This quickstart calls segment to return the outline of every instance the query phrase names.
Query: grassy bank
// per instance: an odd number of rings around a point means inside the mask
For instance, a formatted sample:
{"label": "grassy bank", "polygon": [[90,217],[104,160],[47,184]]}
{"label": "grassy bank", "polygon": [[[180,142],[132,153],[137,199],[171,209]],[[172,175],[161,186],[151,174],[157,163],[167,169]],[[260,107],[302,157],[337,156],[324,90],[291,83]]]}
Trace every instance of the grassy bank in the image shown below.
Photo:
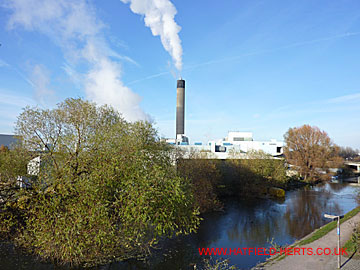
{"label": "grassy bank", "polygon": [[[289,248],[295,248],[293,247],[309,244],[324,236],[331,231],[336,228],[337,224],[337,221],[333,221],[316,230],[312,233],[306,237],[297,242],[296,242],[291,245],[287,247]],[[351,256],[354,251],[359,245],[359,238],[357,234],[356,236],[356,240],[353,234],[353,238],[348,241],[344,246],[344,248],[346,247],[349,252],[347,253]],[[344,218],[342,219],[341,220],[340,224],[341,224],[346,221],[353,217],[360,212],[360,207],[358,207],[345,214]],[[287,256],[283,254],[281,255],[275,255],[271,257],[265,262],[260,264],[261,265],[265,265],[272,262],[282,260]]]}
{"label": "grassy bank", "polygon": [[360,257],[360,222],[354,230],[351,239],[348,240],[343,247],[347,249],[349,257],[350,256],[354,256],[358,258]]}
{"label": "grassy bank", "polygon": [[[348,255],[351,256],[355,253],[358,252],[358,243],[352,239],[351,239],[349,240],[348,240],[342,248],[344,249],[346,248]],[[359,255],[360,254],[355,255],[358,257]]]}
{"label": "grassy bank", "polygon": [[[337,221],[333,221],[329,223],[320,228],[313,233],[308,237],[298,242],[298,245],[305,245],[313,242],[318,239],[319,239],[328,233],[332,230],[336,228],[337,224]],[[354,216],[358,213],[360,212],[360,207],[358,207],[345,214],[344,218],[340,220],[340,224],[341,224]]]}

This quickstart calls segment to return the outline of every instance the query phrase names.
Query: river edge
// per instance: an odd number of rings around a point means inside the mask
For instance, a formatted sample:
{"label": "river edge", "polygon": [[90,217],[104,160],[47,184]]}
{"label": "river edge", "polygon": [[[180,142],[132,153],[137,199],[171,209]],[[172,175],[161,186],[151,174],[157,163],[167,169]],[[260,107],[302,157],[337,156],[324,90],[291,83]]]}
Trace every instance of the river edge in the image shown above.
{"label": "river edge", "polygon": [[[326,237],[331,232],[335,231],[336,227],[336,221],[332,221],[320,227],[309,234],[289,245],[285,248],[292,248],[300,246],[308,245],[314,242],[322,239]],[[278,254],[268,257],[265,262],[262,262],[250,269],[252,270],[264,270],[271,266],[275,266],[282,260],[287,257],[285,255]],[[345,214],[345,218],[341,220],[341,224],[347,222],[349,223],[357,219],[356,227],[360,222],[360,205]],[[316,234],[321,231],[328,226],[333,226],[330,224],[335,224],[335,228],[330,230],[320,237],[313,240],[309,242],[308,240],[312,238]],[[347,239],[342,239],[345,243],[349,240],[353,233],[353,231],[348,229],[346,232],[351,234]],[[350,217],[346,218],[346,215],[350,215],[348,214],[352,214]],[[351,254],[347,257],[351,258]],[[343,234],[345,233],[343,230],[342,233]]]}
{"label": "river edge", "polygon": [[[148,267],[151,265],[152,269],[167,269],[165,270],[172,269],[188,269],[186,268],[177,268],[173,268],[174,264],[173,265],[174,261],[176,264],[176,260],[164,260],[165,263],[162,262],[161,261],[165,258],[170,257],[173,255],[169,253],[166,254],[168,255],[161,256],[162,258],[156,256],[155,260],[155,264],[150,263],[149,265],[148,263]],[[123,261],[121,262],[117,261],[112,262],[115,264],[115,268],[111,267],[109,268],[112,269],[131,269],[127,267],[128,266],[125,267],[128,263],[129,261],[129,267],[135,267],[139,266],[141,268],[130,268],[133,269],[151,269],[142,267],[137,261],[130,260],[128,261]],[[234,204],[237,210],[238,208],[237,206],[238,202],[234,202],[231,200],[232,204],[225,204],[227,205],[226,209],[223,209],[227,211],[211,211],[210,214],[213,214],[219,212],[223,212],[227,213],[228,211],[232,212],[231,208],[233,208]],[[42,264],[46,263],[49,268],[41,268],[47,266],[43,265],[39,265],[40,268],[35,268],[38,269],[70,269],[65,267],[57,268],[60,266],[56,266],[52,264],[48,264],[44,261],[40,260]],[[286,242],[287,245],[287,243],[291,244],[291,243],[296,241],[297,242],[307,237],[316,231],[317,231],[321,228],[323,228],[326,224],[314,230],[315,231],[309,230],[307,231],[307,235],[306,235],[299,240],[294,239],[294,238],[290,241]],[[247,199],[243,198],[239,198],[239,202],[248,202],[245,204],[249,205],[253,205],[255,200],[256,201],[257,201],[253,196],[250,202],[248,201],[249,197]],[[282,199],[278,200],[271,199],[271,201],[275,201],[275,204],[283,204],[283,203]],[[188,250],[193,247],[194,247],[193,242],[189,243],[185,242],[188,244],[186,249]],[[19,259],[14,260],[15,264],[12,265],[17,265],[17,266],[21,265],[21,257],[19,261]],[[356,205],[352,204],[354,205],[350,208],[348,208],[344,211],[348,211],[346,213],[350,212]],[[98,266],[101,268],[96,268],[97,270],[101,269],[107,269],[105,268],[110,266]],[[247,266],[250,267],[245,269],[251,269],[255,266],[256,262],[254,264]],[[242,265],[242,259],[241,262],[234,262],[234,264]],[[10,270],[14,269],[14,267],[6,268],[3,270]],[[26,267],[20,269],[25,269],[29,270],[29,269],[33,270],[33,268]],[[292,197],[290,196],[294,193],[290,191],[287,197]],[[155,266],[157,265],[163,267],[161,268],[154,268],[154,264]],[[267,205],[266,209],[268,209],[269,208],[267,203],[262,203],[259,205],[265,204]],[[226,223],[228,223],[230,219],[229,220],[228,215],[226,219]],[[240,211],[242,216],[242,213],[247,214],[246,210],[243,212]],[[312,191],[312,190],[308,190],[306,187],[306,189],[302,191]],[[170,267],[165,268],[162,266],[166,265]],[[251,213],[253,213],[253,207],[251,207]],[[213,224],[210,228],[210,230],[214,228]],[[184,261],[184,257],[181,257],[181,260]],[[295,191],[298,189],[296,188],[291,191]],[[212,239],[209,241],[218,241]],[[264,245],[264,243],[260,244],[259,245],[259,246]],[[336,190],[332,190],[332,192],[336,192]],[[216,225],[221,224],[219,223],[215,223]],[[29,265],[29,262],[24,263]],[[244,209],[250,210],[246,207]],[[234,199],[234,197],[231,197],[231,199]],[[238,214],[238,211],[236,211],[236,214]],[[253,226],[253,223],[251,223],[251,226]],[[213,232],[211,232],[211,235],[213,235]],[[30,264],[34,264],[31,261]],[[124,264],[124,266],[124,267],[120,266]],[[319,192],[317,191],[313,190],[316,192]],[[162,263],[158,264],[158,262]],[[184,267],[186,266],[182,266],[180,267]],[[212,224],[211,221],[210,224]],[[6,254],[6,253],[7,252],[3,253]],[[193,262],[192,259],[191,262]],[[315,186],[317,185],[312,185]],[[344,185],[347,186],[349,185]],[[215,221],[217,220],[216,218]],[[285,247],[285,242],[284,245]],[[15,267],[16,270],[16,266]]]}

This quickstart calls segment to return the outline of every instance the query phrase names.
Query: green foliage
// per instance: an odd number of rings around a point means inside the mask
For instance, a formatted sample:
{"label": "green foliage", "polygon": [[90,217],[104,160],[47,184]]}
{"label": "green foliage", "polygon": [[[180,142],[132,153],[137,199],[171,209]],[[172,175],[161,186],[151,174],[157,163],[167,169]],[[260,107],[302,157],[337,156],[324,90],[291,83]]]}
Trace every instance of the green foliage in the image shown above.
{"label": "green foliage", "polygon": [[274,159],[271,155],[267,154],[260,150],[261,151],[251,151],[247,153],[247,159],[242,160],[242,164],[252,172],[256,175],[260,176],[266,179],[267,181],[275,183],[283,183],[287,181],[286,174],[286,169],[285,165],[284,160],[280,159]]}
{"label": "green foliage", "polygon": [[1,239],[5,239],[9,238],[14,235],[18,234],[19,230],[21,227],[23,219],[23,216],[19,209],[10,204],[6,205],[2,205],[0,211],[0,237]]}
{"label": "green foliage", "polygon": [[343,249],[345,249],[346,248],[348,255],[351,256],[355,253],[355,254],[358,253],[357,255],[359,255],[360,241],[360,228],[355,228],[351,238],[344,244]]}
{"label": "green foliage", "polygon": [[[346,248],[348,252],[348,255],[352,257],[354,254],[355,253],[357,257],[360,257],[360,224],[359,222],[353,230],[353,233],[351,237],[345,244],[342,248]],[[357,210],[353,211],[352,215],[353,217],[356,213],[360,212],[360,207],[358,207]]]}
{"label": "green foliage", "polygon": [[215,261],[211,259],[205,259],[204,261],[204,265],[203,270],[235,270],[238,269],[234,266],[231,266],[228,259],[222,260],[215,260]]}
{"label": "green foliage", "polygon": [[177,169],[181,176],[190,180],[192,184],[192,188],[194,196],[196,206],[199,207],[201,213],[203,213],[214,210],[219,210],[222,206],[218,198],[217,193],[217,187],[221,182],[222,175],[221,175],[219,167],[219,160],[211,159],[205,159],[205,153],[190,153],[189,159],[179,159],[177,165]]}
{"label": "green foliage", "polygon": [[31,153],[23,149],[21,145],[13,145],[11,150],[5,147],[0,148],[0,226],[0,238],[7,238],[12,235],[16,235],[21,228],[24,222],[24,210],[18,206],[17,202],[22,193],[20,190],[19,185],[24,178],[17,177],[21,175],[26,176],[26,167],[27,163],[31,158]]}
{"label": "green foliage", "polygon": [[[40,155],[42,161],[38,164],[39,172],[30,189],[18,191],[15,208],[24,210],[25,215],[23,227],[16,239],[22,245],[41,257],[60,263],[76,265],[93,265],[115,259],[126,259],[146,254],[163,237],[170,237],[177,234],[186,234],[192,232],[198,227],[199,219],[192,195],[192,187],[189,181],[178,176],[171,158],[171,150],[167,145],[160,143],[155,130],[149,122],[127,122],[112,108],[105,106],[98,107],[94,104],[80,99],[68,99],[52,110],[42,110],[35,108],[26,108],[18,118],[17,131],[23,140],[24,149]],[[10,223],[12,218],[0,217]]]}
{"label": "green foliage", "polygon": [[353,248],[354,252],[356,250],[359,254],[360,256],[360,224],[357,224],[357,227],[355,229],[351,239],[352,241],[355,245],[354,250]]}
{"label": "green foliage", "polygon": [[250,151],[246,154],[240,153],[232,153],[233,158],[226,160],[225,165],[227,171],[228,169],[228,184],[234,192],[240,193],[244,195],[263,193],[264,188],[274,186],[282,187],[287,183],[288,179],[286,176],[286,169],[284,160],[280,159],[276,159],[260,150],[261,151]]}
{"label": "green foliage", "polygon": [[218,160],[209,153],[204,152],[200,153],[190,151],[187,155],[187,159],[182,159],[181,153],[178,153],[178,157],[177,168],[180,175],[191,180],[196,204],[199,208],[201,213],[220,209],[222,205],[220,201],[221,197],[242,195],[251,196],[256,196],[263,193],[268,193],[268,187],[285,187],[289,179],[286,176],[286,168],[284,160],[280,159],[276,159],[262,151],[250,151],[247,153],[234,152],[230,153],[231,159],[224,160]]}

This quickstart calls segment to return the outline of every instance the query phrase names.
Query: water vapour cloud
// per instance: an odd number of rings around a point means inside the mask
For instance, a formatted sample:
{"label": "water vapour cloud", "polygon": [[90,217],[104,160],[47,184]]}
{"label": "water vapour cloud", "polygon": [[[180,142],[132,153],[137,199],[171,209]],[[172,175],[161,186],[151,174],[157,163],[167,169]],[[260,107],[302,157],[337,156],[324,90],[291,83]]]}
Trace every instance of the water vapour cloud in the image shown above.
{"label": "water vapour cloud", "polygon": [[[86,97],[100,104],[108,104],[113,106],[122,113],[125,119],[132,121],[139,120],[149,120],[149,116],[143,112],[140,106],[141,97],[124,85],[121,79],[122,71],[120,63],[114,59],[127,61],[137,65],[137,63],[126,56],[122,56],[112,50],[109,46],[103,33],[104,23],[97,17],[94,9],[88,1],[84,0],[10,0],[1,5],[12,12],[8,22],[8,27],[10,30],[17,27],[21,27],[29,31],[36,31],[46,35],[57,45],[62,49],[64,56],[66,65],[71,72],[67,72],[70,77],[74,76],[86,93]],[[48,86],[49,82],[39,66],[34,71],[31,78],[36,80],[41,84],[33,84],[40,86],[35,89],[37,96],[41,99],[40,95],[49,93]],[[85,73],[77,71],[78,64],[85,61],[87,64],[88,69]]]}
{"label": "water vapour cloud", "polygon": [[168,0],[120,0],[124,3],[130,3],[130,7],[131,11],[137,14],[144,16],[144,21],[146,26],[150,28],[153,35],[156,36],[160,36],[161,41],[165,49],[171,56],[178,71],[181,71],[182,67],[182,54],[183,52],[179,35],[181,28],[175,21],[175,16],[177,11],[174,5]]}

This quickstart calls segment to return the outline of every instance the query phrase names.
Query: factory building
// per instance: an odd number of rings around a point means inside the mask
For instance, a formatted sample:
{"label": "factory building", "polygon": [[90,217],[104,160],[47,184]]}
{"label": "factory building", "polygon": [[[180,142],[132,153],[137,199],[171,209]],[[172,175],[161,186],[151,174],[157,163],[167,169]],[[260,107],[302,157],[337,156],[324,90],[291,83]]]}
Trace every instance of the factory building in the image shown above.
{"label": "factory building", "polygon": [[190,146],[189,139],[185,134],[185,80],[179,79],[177,83],[176,118],[176,134],[175,139],[166,139],[167,143],[180,147],[185,152],[197,151],[206,152],[212,152],[214,157],[224,159],[229,158],[233,152],[246,154],[248,152],[252,150],[258,151],[261,150],[273,156],[279,156],[283,154],[283,149],[284,143],[275,140],[265,141],[254,141],[252,132],[229,131],[227,137],[222,139],[210,141],[205,144],[201,142],[196,142]]}
{"label": "factory building", "polygon": [[180,148],[186,153],[196,152],[211,153],[210,157],[221,159],[234,158],[234,152],[237,158],[246,158],[246,153],[253,151],[262,151],[266,153],[275,157],[280,157],[283,153],[284,142],[278,141],[274,139],[268,141],[255,141],[252,136],[252,133],[248,132],[229,132],[227,137],[223,139],[210,141],[205,144],[201,142],[196,142],[192,145],[179,145]]}
{"label": "factory building", "polygon": [[252,132],[245,132],[231,131],[225,139],[217,141],[219,145],[230,147],[232,146],[239,149],[243,152],[247,152],[253,150],[261,150],[265,152],[274,156],[281,155],[283,154],[283,150],[284,142],[278,142],[277,140],[273,139],[269,141],[254,141]]}

